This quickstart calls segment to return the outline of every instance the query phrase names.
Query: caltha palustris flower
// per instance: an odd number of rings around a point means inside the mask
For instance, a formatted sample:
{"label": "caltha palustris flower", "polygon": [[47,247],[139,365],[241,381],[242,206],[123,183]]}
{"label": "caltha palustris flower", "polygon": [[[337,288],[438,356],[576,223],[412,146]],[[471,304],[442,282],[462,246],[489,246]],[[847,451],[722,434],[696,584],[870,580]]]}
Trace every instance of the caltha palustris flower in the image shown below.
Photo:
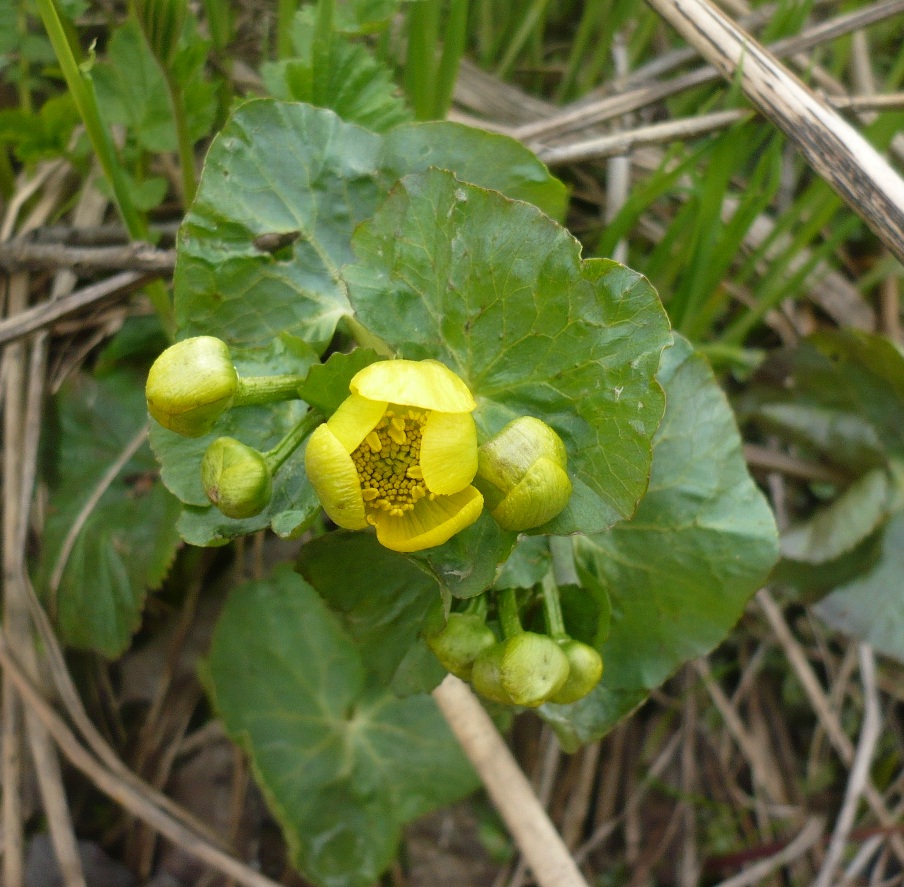
{"label": "caltha palustris flower", "polygon": [[374,526],[379,543],[395,551],[412,552],[440,545],[478,519],[483,507],[483,497],[472,484],[477,468],[477,436],[472,414],[476,404],[465,383],[443,364],[432,360],[415,361],[399,359],[376,362],[358,372],[350,382],[350,395],[333,415],[310,436],[305,459],[307,475],[329,517],[342,528],[359,529]]}

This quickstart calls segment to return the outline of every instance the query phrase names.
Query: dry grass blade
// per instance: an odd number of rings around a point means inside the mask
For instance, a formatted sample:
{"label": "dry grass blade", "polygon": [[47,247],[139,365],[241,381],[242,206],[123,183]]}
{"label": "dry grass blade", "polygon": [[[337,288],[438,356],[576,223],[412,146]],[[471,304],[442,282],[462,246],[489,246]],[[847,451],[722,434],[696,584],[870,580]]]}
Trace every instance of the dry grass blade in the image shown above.
{"label": "dry grass blade", "polygon": [[[548,141],[651,105],[682,92],[715,81],[719,75],[719,67],[707,65],[663,82],[653,82],[634,87],[624,93],[607,96],[591,102],[583,100],[521,126],[513,132],[514,136],[531,143]],[[777,42],[769,48],[776,57],[788,57],[806,51],[843,35],[904,13],[904,0],[888,0],[888,2],[872,4],[864,9],[843,15],[805,30],[801,34]],[[692,44],[712,63],[712,59],[689,39]],[[694,28],[692,17],[687,27]],[[650,2],[651,7],[657,8],[656,3]]]}
{"label": "dry grass blade", "polygon": [[782,850],[766,859],[759,861],[740,873],[719,883],[716,887],[747,887],[761,883],[772,873],[801,857],[819,842],[823,834],[824,828],[824,820],[820,817],[812,817],[795,838]]}
{"label": "dry grass blade", "polygon": [[[842,728],[838,714],[833,710],[821,685],[800,644],[794,636],[778,606],[767,590],[763,589],[757,593],[756,599],[795,673],[836,752],[847,767],[853,766],[855,751],[853,744]],[[898,817],[888,808],[883,797],[867,776],[863,788],[863,795],[882,827],[892,827],[898,825]],[[890,841],[898,858],[904,862],[904,841],[899,834],[891,834]]]}
{"label": "dry grass blade", "polygon": [[101,790],[131,813],[145,821],[170,840],[188,849],[208,865],[245,887],[279,887],[276,883],[218,848],[201,835],[193,831],[158,807],[152,804],[130,784],[111,772],[88,752],[29,680],[11,653],[4,633],[0,631],[0,658],[5,676],[9,677],[31,710],[40,720],[65,756]]}
{"label": "dry grass blade", "polygon": [[97,306],[111,300],[121,298],[137,291],[147,283],[159,277],[158,273],[134,272],[130,271],[119,274],[101,282],[93,284],[55,301],[42,303],[21,311],[14,316],[0,322],[0,345],[19,339],[91,307]]}
{"label": "dry grass blade", "polygon": [[822,102],[772,55],[707,0],[648,0],[649,4],[729,80],[738,78],[741,89],[760,111],[793,140],[807,161],[868,225],[899,260],[904,261],[904,182],[872,145],[832,109]]}
{"label": "dry grass blade", "polygon": [[875,662],[872,650],[867,644],[860,644],[858,649],[861,675],[864,692],[864,713],[862,727],[841,810],[838,816],[824,861],[813,887],[829,887],[842,856],[853,826],[858,804],[864,791],[869,774],[869,770],[881,731],[881,717],[875,675]]}

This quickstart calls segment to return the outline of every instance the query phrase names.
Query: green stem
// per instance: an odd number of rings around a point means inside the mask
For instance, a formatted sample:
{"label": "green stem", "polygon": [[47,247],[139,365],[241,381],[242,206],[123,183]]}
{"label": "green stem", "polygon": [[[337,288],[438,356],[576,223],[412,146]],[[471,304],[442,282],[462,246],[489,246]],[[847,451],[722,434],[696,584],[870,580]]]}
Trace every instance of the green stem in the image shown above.
{"label": "green stem", "polygon": [[444,33],[443,48],[437,72],[433,112],[433,116],[438,119],[444,119],[450,107],[460,61],[464,51],[467,37],[468,9],[468,0],[451,0]]}
{"label": "green stem", "polygon": [[554,577],[550,571],[544,578],[542,582],[542,592],[544,612],[549,636],[555,640],[568,637],[565,628],[558,588]]}
{"label": "green stem", "polygon": [[272,476],[276,474],[279,469],[301,444],[325,418],[320,411],[311,409],[302,419],[273,449],[263,454]]}
{"label": "green stem", "polygon": [[564,536],[550,536],[549,545],[552,558],[553,575],[558,586],[571,585],[580,585],[580,581],[576,570],[572,538]]}
{"label": "green stem", "polygon": [[[39,12],[70,92],[102,169],[111,186],[117,208],[132,239],[147,241],[149,232],[146,222],[132,201],[129,183],[115,151],[111,137],[102,120],[92,82],[79,66],[55,0],[36,0]],[[165,286],[159,281],[154,281],[145,288],[167,334],[172,336],[175,326],[172,306]]]}
{"label": "green stem", "polygon": [[298,7],[298,0],[278,0],[277,23],[277,52],[279,60],[291,57],[293,53],[291,32],[293,20]]}
{"label": "green stem", "polygon": [[408,43],[405,70],[405,88],[417,119],[422,121],[431,119],[435,103],[435,52],[438,39],[439,25],[439,0],[422,0],[408,6]]}
{"label": "green stem", "polygon": [[241,406],[271,403],[285,400],[300,399],[298,389],[306,377],[292,374],[271,376],[239,378],[236,392],[233,402],[233,406]]}
{"label": "green stem", "polygon": [[315,20],[313,46],[313,104],[327,106],[329,98],[329,85],[331,73],[333,34],[333,15],[334,11],[333,0],[318,0]]}
{"label": "green stem", "polygon": [[485,594],[479,594],[469,600],[465,608],[462,612],[466,615],[470,615],[477,616],[482,619],[485,619],[487,611],[487,600]]}
{"label": "green stem", "polygon": [[127,180],[115,152],[111,138],[101,118],[91,80],[80,68],[67,35],[55,0],[36,0],[38,9],[72,97],[102,168],[112,187],[118,208],[129,233],[133,239],[147,240],[148,232],[145,221],[132,202]]}
{"label": "green stem", "polygon": [[197,189],[194,148],[189,132],[185,103],[182,91],[171,76],[168,71],[164,69],[164,78],[166,83],[172,109],[176,129],[181,172],[184,209],[187,211],[195,196]]}
{"label": "green stem", "polygon": [[515,589],[505,589],[498,593],[497,599],[500,622],[506,639],[513,637],[523,632],[523,629],[519,615]]}
{"label": "green stem", "polygon": [[18,60],[18,94],[20,110],[28,114],[32,113],[33,105],[30,84],[30,67],[27,53],[21,49],[22,42],[28,30],[27,13],[25,4],[19,4],[17,24],[20,41],[20,48]]}

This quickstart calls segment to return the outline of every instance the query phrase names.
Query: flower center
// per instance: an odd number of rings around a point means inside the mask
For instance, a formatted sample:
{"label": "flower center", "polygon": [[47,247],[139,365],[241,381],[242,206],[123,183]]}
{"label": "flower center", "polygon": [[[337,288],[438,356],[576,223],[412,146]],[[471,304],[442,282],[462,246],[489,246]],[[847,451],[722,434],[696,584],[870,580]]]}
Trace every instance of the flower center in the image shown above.
{"label": "flower center", "polygon": [[[427,412],[410,409],[388,409],[383,417],[351,455],[359,477],[366,509],[380,509],[397,518],[414,508],[417,501],[428,494],[419,462],[423,427],[427,417]],[[368,522],[374,523],[373,518],[368,514]]]}

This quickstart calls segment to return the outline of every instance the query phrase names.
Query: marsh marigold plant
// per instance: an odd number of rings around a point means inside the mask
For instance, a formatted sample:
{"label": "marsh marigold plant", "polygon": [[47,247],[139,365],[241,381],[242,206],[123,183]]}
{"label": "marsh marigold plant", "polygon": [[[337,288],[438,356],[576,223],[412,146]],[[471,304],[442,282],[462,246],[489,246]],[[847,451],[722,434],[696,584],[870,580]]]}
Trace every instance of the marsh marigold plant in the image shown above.
{"label": "marsh marigold plant", "polygon": [[380,543],[393,550],[407,553],[439,545],[477,520],[483,507],[483,497],[472,484],[478,465],[476,428],[471,414],[477,404],[464,382],[444,365],[434,360],[414,361],[400,359],[376,362],[357,373],[350,382],[350,395],[328,421],[311,434],[305,457],[306,472],[328,516],[338,525],[351,530],[374,526]]}

